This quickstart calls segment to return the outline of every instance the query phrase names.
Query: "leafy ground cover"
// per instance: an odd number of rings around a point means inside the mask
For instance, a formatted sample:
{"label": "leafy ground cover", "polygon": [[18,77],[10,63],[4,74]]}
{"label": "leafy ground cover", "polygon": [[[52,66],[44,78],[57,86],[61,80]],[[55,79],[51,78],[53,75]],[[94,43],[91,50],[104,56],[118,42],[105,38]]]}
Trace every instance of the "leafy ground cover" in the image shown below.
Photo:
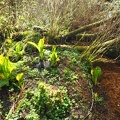
{"label": "leafy ground cover", "polygon": [[0,118],[3,119],[25,119],[29,120],[34,119],[38,120],[41,119],[67,119],[80,119],[82,120],[86,118],[89,113],[90,115],[92,102],[92,94],[90,81],[87,79],[88,77],[87,71],[89,70],[89,66],[84,65],[85,63],[80,62],[79,57],[80,53],[76,50],[66,49],[59,49],[61,48],[57,49],[57,50],[59,57],[59,63],[55,66],[51,67],[43,68],[38,67],[39,58],[39,54],[37,52],[26,54],[20,59],[21,63],[20,68],[19,66],[16,70],[17,73],[23,73],[21,84],[19,87],[19,84],[10,83],[10,86],[8,87],[5,86],[1,88],[0,93],[1,94],[0,101],[1,102],[0,107]]}
{"label": "leafy ground cover", "polygon": [[[98,119],[103,120],[116,120],[120,118],[119,101],[120,96],[119,89],[120,68],[119,70],[120,61],[120,4],[119,0],[101,0],[103,1],[95,0],[73,0],[75,1],[67,0],[34,0],[30,1],[24,0],[20,1],[16,0],[1,0],[0,5],[0,78],[0,119],[5,120],[17,119],[36,120],[45,120],[50,119],[57,120],[61,119],[70,120]],[[111,60],[102,58],[105,54],[113,59],[117,60],[117,64]]]}

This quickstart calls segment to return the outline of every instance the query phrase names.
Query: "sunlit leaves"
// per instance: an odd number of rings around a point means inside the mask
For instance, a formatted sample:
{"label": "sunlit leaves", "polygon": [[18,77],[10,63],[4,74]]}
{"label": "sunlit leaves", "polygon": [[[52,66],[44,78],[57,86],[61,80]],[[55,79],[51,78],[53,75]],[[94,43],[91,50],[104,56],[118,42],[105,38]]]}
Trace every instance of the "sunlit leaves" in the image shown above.
{"label": "sunlit leaves", "polygon": [[50,54],[50,58],[49,59],[51,63],[52,66],[55,66],[58,61],[60,60],[57,54],[56,47],[54,45],[52,48],[52,53]]}
{"label": "sunlit leaves", "polygon": [[19,73],[21,74],[17,74],[16,78],[18,82],[19,81],[22,79],[23,75],[23,73]]}
{"label": "sunlit leaves", "polygon": [[37,44],[33,42],[27,42],[36,48],[39,52],[40,59],[43,60],[44,58],[44,38],[43,38],[39,40],[38,44]]}
{"label": "sunlit leaves", "polygon": [[12,71],[16,68],[14,64],[15,63],[10,62],[9,58],[7,57],[2,56],[4,55],[0,55],[0,87],[5,86],[3,85],[8,85],[9,83],[9,79],[11,78],[9,78],[11,75]]}

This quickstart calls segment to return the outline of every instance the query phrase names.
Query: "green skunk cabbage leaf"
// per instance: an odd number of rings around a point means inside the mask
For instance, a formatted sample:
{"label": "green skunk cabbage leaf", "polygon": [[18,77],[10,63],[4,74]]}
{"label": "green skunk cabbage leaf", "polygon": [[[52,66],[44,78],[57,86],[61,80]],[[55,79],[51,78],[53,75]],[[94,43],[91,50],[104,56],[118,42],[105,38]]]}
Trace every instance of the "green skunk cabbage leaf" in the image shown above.
{"label": "green skunk cabbage leaf", "polygon": [[10,62],[9,58],[2,55],[0,55],[0,88],[5,85],[9,85],[9,81],[12,71],[16,68],[14,64],[11,62]]}
{"label": "green skunk cabbage leaf", "polygon": [[0,88],[6,85],[8,86],[9,85],[9,81],[7,79],[3,80],[0,79]]}
{"label": "green skunk cabbage leaf", "polygon": [[40,52],[43,51],[44,45],[44,38],[43,38],[39,40],[38,45],[38,46],[40,50]]}
{"label": "green skunk cabbage leaf", "polygon": [[39,47],[37,46],[38,45],[33,42],[27,42],[33,46],[39,51]]}
{"label": "green skunk cabbage leaf", "polygon": [[95,67],[95,68],[91,70],[92,80],[95,85],[99,82],[97,81],[100,76],[102,75],[102,71],[100,67],[99,66]]}
{"label": "green skunk cabbage leaf", "polygon": [[98,66],[94,69],[93,73],[96,79],[97,77],[97,79],[102,75],[102,71],[100,67]]}

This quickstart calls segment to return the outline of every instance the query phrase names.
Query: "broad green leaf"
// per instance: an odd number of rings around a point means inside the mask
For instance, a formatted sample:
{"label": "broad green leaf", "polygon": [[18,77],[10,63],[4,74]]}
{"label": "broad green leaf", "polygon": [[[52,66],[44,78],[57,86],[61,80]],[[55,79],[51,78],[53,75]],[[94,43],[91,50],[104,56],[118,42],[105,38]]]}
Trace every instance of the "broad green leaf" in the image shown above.
{"label": "broad green leaf", "polygon": [[39,40],[38,45],[38,46],[40,50],[40,52],[42,52],[44,47],[44,38],[43,38]]}
{"label": "broad green leaf", "polygon": [[15,66],[14,65],[12,62],[10,62],[8,58],[6,58],[6,63],[7,67],[6,67],[10,73],[17,67]]}
{"label": "broad green leaf", "polygon": [[2,65],[5,59],[3,55],[0,55],[0,64]]}
{"label": "broad green leaf", "polygon": [[59,58],[56,51],[56,47],[54,45],[52,48],[52,53],[50,54],[50,58],[47,60],[50,60],[52,66],[56,65],[56,64],[59,60]]}
{"label": "broad green leaf", "polygon": [[102,71],[100,67],[98,65],[94,70],[94,75],[97,79],[102,75]]}
{"label": "broad green leaf", "polygon": [[12,72],[16,67],[12,62],[11,63],[8,57],[4,57],[3,55],[0,55],[0,87],[1,87],[5,85],[9,85],[9,80]]}
{"label": "broad green leaf", "polygon": [[97,84],[97,82],[98,78],[102,75],[102,71],[100,67],[98,66],[96,67],[95,68],[91,70],[92,79],[95,85]]}
{"label": "broad green leaf", "polygon": [[33,42],[27,42],[32,45],[40,52],[40,50],[38,46],[36,46],[38,45]]}
{"label": "broad green leaf", "polygon": [[43,38],[39,40],[38,44],[36,44],[33,42],[27,42],[32,45],[36,48],[37,48],[38,52],[39,50],[40,59],[43,60],[44,58],[44,38]]}
{"label": "broad green leaf", "polygon": [[6,79],[2,80],[0,80],[0,88],[6,85],[8,86],[9,85],[9,81]]}

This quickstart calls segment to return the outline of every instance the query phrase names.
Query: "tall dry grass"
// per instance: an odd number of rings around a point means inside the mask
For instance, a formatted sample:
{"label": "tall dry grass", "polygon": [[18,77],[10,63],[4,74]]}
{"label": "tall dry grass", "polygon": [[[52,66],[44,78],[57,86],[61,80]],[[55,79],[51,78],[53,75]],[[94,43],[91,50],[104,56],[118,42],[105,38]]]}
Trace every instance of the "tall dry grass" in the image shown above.
{"label": "tall dry grass", "polygon": [[[110,3],[106,3],[104,0],[98,1],[100,0],[31,0],[16,0],[16,17],[17,15],[16,26],[22,27],[20,28],[23,29],[31,29],[34,25],[42,27],[43,29],[47,29],[49,35],[53,38],[57,36],[61,36],[74,30],[85,25],[91,24],[97,21],[101,20],[105,18],[109,18],[113,16],[118,12],[120,11],[119,3],[116,2],[116,0],[112,0],[114,1]],[[119,27],[120,19],[120,18],[116,18],[115,20],[109,21],[100,25],[99,27],[91,27],[90,31],[85,31],[85,33],[90,33],[94,34],[99,33],[96,39],[91,45],[92,46],[94,45],[94,48],[98,48],[95,45],[100,44],[106,41],[119,37],[120,25]],[[9,8],[9,4],[1,10],[4,10],[0,11],[2,16],[4,16],[4,12],[3,11],[6,11],[6,17],[9,18],[12,13],[10,13]],[[115,43],[117,49],[119,50],[118,42]],[[95,41],[99,43],[95,44]],[[110,46],[106,46],[107,49]]]}

